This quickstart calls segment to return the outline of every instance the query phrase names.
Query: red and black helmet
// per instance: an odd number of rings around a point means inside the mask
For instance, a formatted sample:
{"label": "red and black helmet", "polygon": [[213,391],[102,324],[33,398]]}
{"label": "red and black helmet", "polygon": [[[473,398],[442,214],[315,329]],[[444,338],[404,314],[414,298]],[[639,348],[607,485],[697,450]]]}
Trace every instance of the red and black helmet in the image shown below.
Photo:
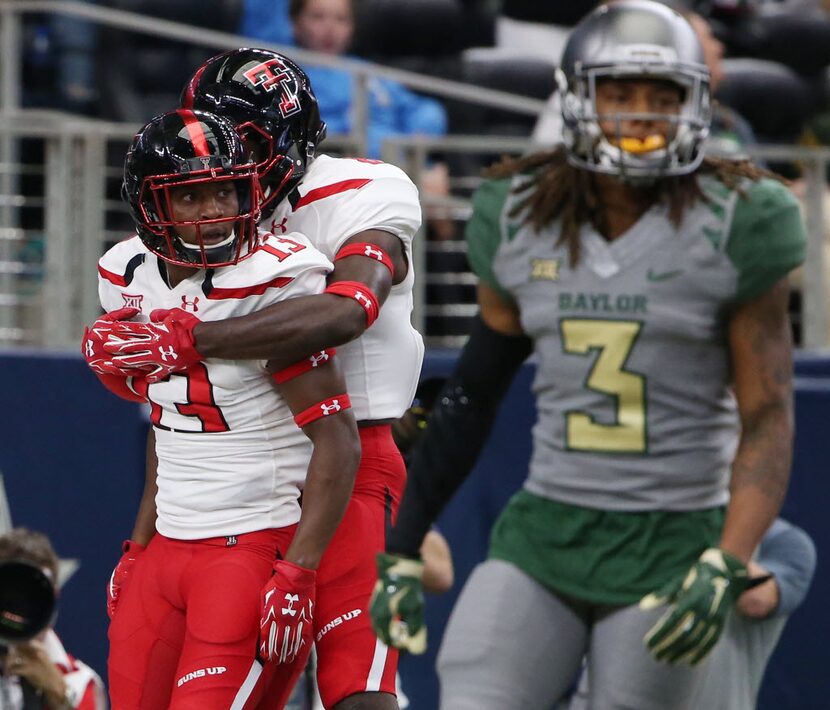
{"label": "red and black helmet", "polygon": [[325,136],[326,127],[320,116],[318,104],[307,75],[297,64],[284,55],[264,49],[240,48],[213,57],[198,69],[183,91],[181,101],[182,107],[212,112],[231,121],[255,157],[265,198],[262,207],[263,216],[269,215],[280,200],[299,182]]}
{"label": "red and black helmet", "polygon": [[[146,247],[161,258],[175,264],[205,268],[230,265],[251,254],[255,246],[262,196],[255,163],[230,121],[206,112],[181,109],[156,116],[136,134],[125,160],[122,197],[128,204],[137,227],[137,233]],[[217,218],[183,221],[174,219],[170,192],[172,188],[223,182],[233,182],[239,207],[236,214],[222,215]],[[217,244],[208,244],[203,236],[213,225],[225,225],[232,222],[232,230],[229,237]],[[177,230],[183,227],[194,229],[197,243],[185,242]]]}

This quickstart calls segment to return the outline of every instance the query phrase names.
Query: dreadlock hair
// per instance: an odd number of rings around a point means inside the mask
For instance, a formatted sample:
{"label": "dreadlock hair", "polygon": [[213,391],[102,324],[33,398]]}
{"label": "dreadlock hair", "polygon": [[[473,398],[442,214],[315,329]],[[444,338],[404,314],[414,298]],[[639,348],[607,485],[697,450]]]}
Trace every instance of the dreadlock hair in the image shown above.
{"label": "dreadlock hair", "polygon": [[[527,210],[523,223],[529,224],[537,233],[561,216],[562,228],[557,243],[568,245],[570,265],[575,268],[580,258],[579,230],[584,223],[592,223],[602,234],[605,230],[604,216],[594,174],[568,164],[565,146],[561,144],[551,151],[538,152],[517,158],[507,157],[484,171],[485,177],[504,178],[526,173],[528,177],[513,189],[514,194],[529,193],[509,212],[512,218]],[[684,211],[700,200],[708,203],[708,197],[700,188],[697,178],[698,174],[712,174],[729,189],[739,190],[742,179],[756,180],[767,177],[783,181],[781,177],[744,159],[733,159],[705,157],[701,167],[693,173],[661,179],[650,188],[652,201],[666,203],[670,220],[677,228],[682,221]]]}

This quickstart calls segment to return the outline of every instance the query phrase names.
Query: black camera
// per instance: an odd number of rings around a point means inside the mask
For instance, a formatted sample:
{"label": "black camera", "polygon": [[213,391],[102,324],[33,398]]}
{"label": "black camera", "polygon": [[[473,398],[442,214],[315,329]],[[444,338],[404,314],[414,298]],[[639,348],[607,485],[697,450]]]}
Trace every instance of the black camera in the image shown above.
{"label": "black camera", "polygon": [[9,646],[27,641],[35,637],[53,622],[56,612],[56,594],[55,587],[49,577],[41,568],[29,562],[18,560],[0,561],[0,645]]}

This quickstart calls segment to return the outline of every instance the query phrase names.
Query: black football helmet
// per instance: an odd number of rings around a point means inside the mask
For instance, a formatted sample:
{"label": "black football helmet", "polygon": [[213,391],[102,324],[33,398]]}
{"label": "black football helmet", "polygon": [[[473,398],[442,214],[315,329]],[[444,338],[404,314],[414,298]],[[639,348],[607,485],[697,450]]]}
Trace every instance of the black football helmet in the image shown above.
{"label": "black football helmet", "polygon": [[317,101],[306,73],[288,57],[273,51],[251,48],[240,48],[213,57],[200,67],[183,90],[180,104],[185,108],[209,111],[230,120],[255,157],[264,196],[262,208],[263,216],[270,215],[277,203],[299,182],[325,136],[326,127],[320,116]]}
{"label": "black football helmet", "polygon": [[[206,112],[179,109],[155,117],[137,133],[126,156],[121,196],[128,204],[137,226],[138,235],[149,250],[170,263],[205,268],[231,265],[251,254],[255,247],[262,194],[254,161],[229,121]],[[217,218],[183,221],[174,219],[170,193],[171,188],[192,185],[233,181],[239,205],[238,213]],[[203,234],[210,225],[233,223],[231,235],[217,244],[207,244]],[[185,242],[176,230],[184,227],[195,228],[196,244]]]}
{"label": "black football helmet", "polygon": [[[570,33],[556,77],[561,100],[565,144],[570,163],[591,171],[617,175],[629,181],[650,181],[660,177],[687,174],[699,167],[704,155],[704,142],[708,134],[711,118],[709,75],[701,45],[693,28],[679,13],[663,4],[649,0],[619,0],[599,7],[582,20]],[[679,86],[684,91],[684,100],[679,115],[651,114],[615,114],[611,116],[599,116],[595,104],[597,81],[624,78],[666,80]],[[628,119],[653,119],[666,120],[674,124],[673,135],[652,145],[636,145],[630,150],[625,148],[626,140],[619,132],[620,121]],[[605,137],[599,121],[609,118],[616,120],[618,128],[616,140]]]}

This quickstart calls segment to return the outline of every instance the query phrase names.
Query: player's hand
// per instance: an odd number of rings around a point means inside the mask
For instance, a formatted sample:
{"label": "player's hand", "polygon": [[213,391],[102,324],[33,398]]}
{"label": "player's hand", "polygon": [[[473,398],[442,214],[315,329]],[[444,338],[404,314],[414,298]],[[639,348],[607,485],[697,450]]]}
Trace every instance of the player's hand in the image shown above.
{"label": "player's hand", "polygon": [[104,345],[104,350],[111,355],[112,361],[123,372],[138,369],[144,371],[148,383],[158,382],[175,372],[180,372],[203,360],[195,345],[193,330],[201,322],[194,314],[178,309],[157,309],[151,312],[149,323],[120,322],[114,325]]}
{"label": "player's hand", "polygon": [[378,578],[369,605],[371,620],[376,634],[386,645],[415,654],[422,654],[426,650],[427,640],[427,631],[424,621],[423,575],[424,563],[419,560],[391,554],[377,553],[377,562]]}
{"label": "player's hand", "polygon": [[123,553],[112,573],[107,588],[107,612],[110,619],[113,618],[120,595],[124,587],[129,580],[135,562],[137,558],[146,548],[142,545],[130,540],[125,540],[122,546]]}
{"label": "player's hand", "polygon": [[313,639],[312,623],[315,594],[316,572],[283,560],[275,562],[273,573],[261,592],[262,601],[259,638],[259,656],[264,661],[279,664],[288,664],[306,655],[310,650]]}
{"label": "player's hand", "polygon": [[667,604],[669,608],[644,637],[644,642],[656,659],[670,663],[688,663],[693,666],[705,657],[718,640],[729,612],[750,581],[746,566],[733,556],[717,548],[706,549],[685,576],[669,583],[659,590],[644,597],[640,603],[640,609],[649,610]]}
{"label": "player's hand", "polygon": [[89,367],[98,375],[118,375],[125,376],[134,375],[137,371],[124,371],[112,362],[110,354],[104,350],[104,345],[111,332],[116,321],[126,321],[139,313],[138,309],[132,308],[122,308],[106,314],[97,319],[90,327],[85,327],[81,345],[81,351]]}

